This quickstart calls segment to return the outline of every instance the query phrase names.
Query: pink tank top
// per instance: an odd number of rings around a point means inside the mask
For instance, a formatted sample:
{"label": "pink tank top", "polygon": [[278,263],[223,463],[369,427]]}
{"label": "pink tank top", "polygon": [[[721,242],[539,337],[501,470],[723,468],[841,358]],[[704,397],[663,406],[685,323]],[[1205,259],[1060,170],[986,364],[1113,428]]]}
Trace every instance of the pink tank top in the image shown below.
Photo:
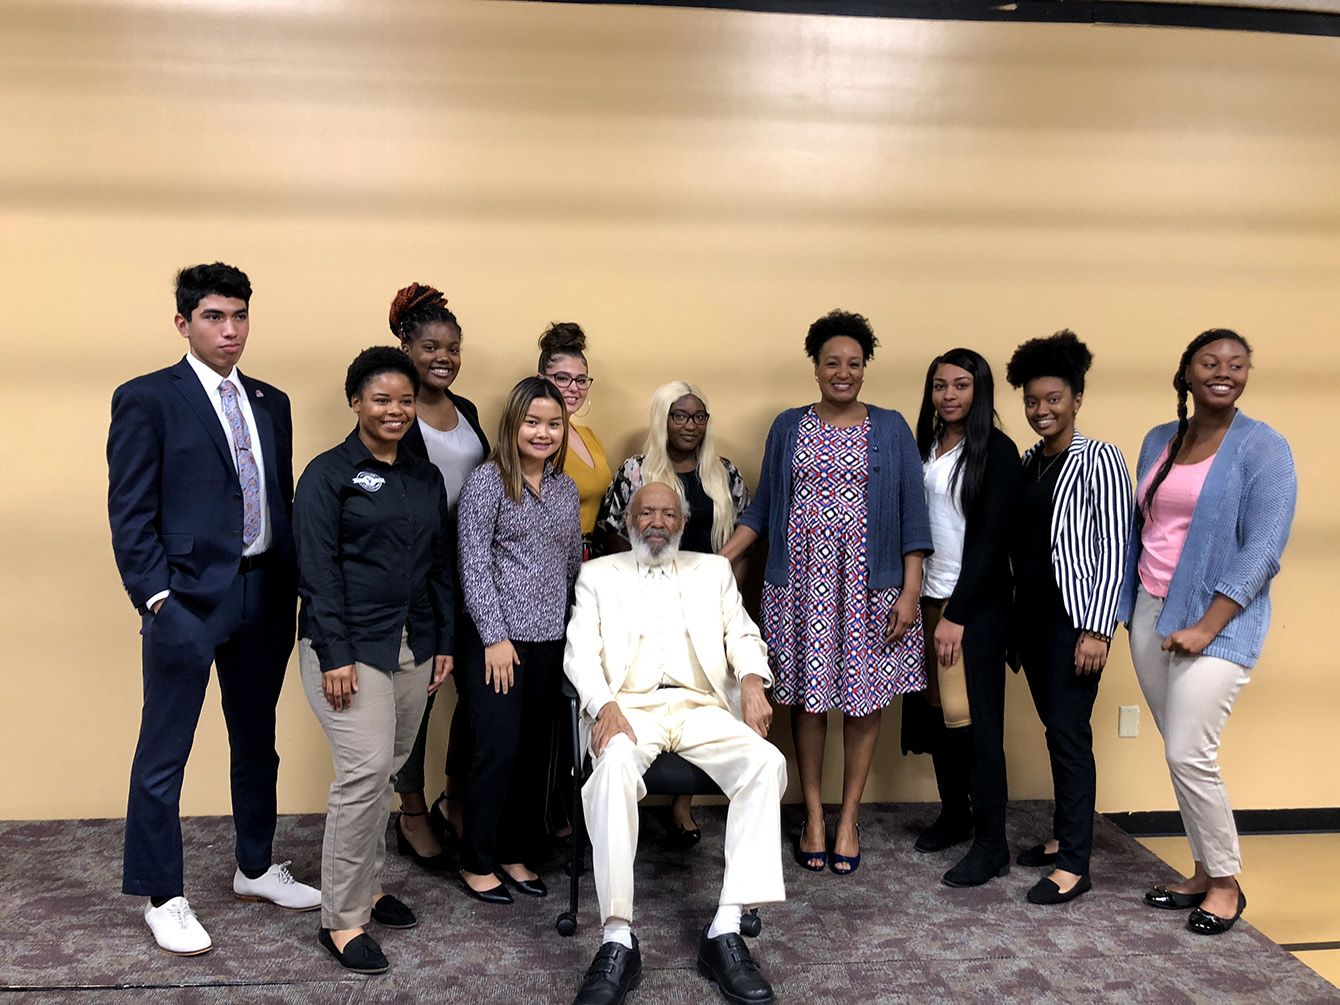
{"label": "pink tank top", "polygon": [[[1212,455],[1201,462],[1184,465],[1174,464],[1158,489],[1143,526],[1138,572],[1142,584],[1150,595],[1161,598],[1166,597],[1170,581],[1184,545],[1192,515],[1214,456]],[[1166,446],[1139,486],[1137,500],[1142,503],[1149,484],[1167,456]]]}

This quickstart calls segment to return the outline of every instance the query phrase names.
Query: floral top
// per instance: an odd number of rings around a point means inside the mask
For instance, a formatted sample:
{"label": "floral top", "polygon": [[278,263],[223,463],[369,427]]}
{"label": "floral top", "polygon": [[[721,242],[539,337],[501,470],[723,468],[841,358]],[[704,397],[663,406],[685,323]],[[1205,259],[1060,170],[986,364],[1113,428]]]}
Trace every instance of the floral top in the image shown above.
{"label": "floral top", "polygon": [[[624,522],[627,508],[633,494],[643,485],[642,466],[645,455],[636,455],[627,459],[615,474],[604,499],[596,528],[602,534],[612,533],[627,538]],[[685,551],[712,553],[716,550],[712,545],[713,502],[703,488],[698,471],[677,474],[689,507],[689,518],[685,526],[681,547]],[[738,524],[741,515],[749,504],[750,495],[743,477],[729,460],[722,456],[721,461],[725,467],[733,506],[734,524]]]}

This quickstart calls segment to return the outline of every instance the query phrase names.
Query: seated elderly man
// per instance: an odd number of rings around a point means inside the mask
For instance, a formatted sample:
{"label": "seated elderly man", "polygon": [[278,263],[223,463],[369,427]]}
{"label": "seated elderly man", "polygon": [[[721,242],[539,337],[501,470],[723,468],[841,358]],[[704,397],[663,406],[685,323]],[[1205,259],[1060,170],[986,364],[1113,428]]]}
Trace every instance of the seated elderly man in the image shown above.
{"label": "seated elderly man", "polygon": [[641,776],[660,753],[671,750],[704,770],[730,799],[725,840],[725,876],[716,915],[704,930],[698,954],[698,972],[715,981],[728,1001],[743,1003],[773,1002],[773,992],[739,933],[744,908],[784,900],[780,845],[780,798],[786,784],[785,758],[766,738],[772,711],[763,689],[771,684],[764,643],[744,608],[728,562],[722,557],[678,551],[684,520],[680,495],[666,484],[648,483],[632,497],[626,517],[632,551],[596,559],[583,566],[576,585],[576,604],[567,632],[565,671],[579,693],[594,767],[582,791],[605,934],[574,1005],[614,1005],[641,980],[641,955],[631,928],[639,800],[646,792]]}

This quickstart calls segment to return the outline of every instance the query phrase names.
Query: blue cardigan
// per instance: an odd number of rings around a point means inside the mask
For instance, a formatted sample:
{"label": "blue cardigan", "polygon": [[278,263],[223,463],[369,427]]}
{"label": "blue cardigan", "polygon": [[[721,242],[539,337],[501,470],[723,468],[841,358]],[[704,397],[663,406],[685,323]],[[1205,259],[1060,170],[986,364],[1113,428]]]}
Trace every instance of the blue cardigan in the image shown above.
{"label": "blue cardigan", "polygon": [[[903,555],[916,550],[933,551],[928,512],[925,501],[921,461],[912,432],[899,412],[866,405],[871,426],[867,446],[869,470],[867,489],[867,561],[870,590],[901,588],[903,581]],[[793,460],[800,420],[810,405],[786,410],[775,418],[767,438],[758,489],[740,523],[769,538],[764,575],[766,582],[776,585],[787,584],[789,559],[787,533],[792,496]]]}
{"label": "blue cardigan", "polygon": [[[1259,658],[1270,619],[1269,583],[1278,570],[1294,514],[1297,486],[1293,457],[1285,439],[1268,425],[1237,412],[1207,472],[1155,631],[1164,636],[1196,623],[1208,609],[1215,593],[1221,593],[1243,607],[1203,652],[1251,668]],[[1176,422],[1155,426],[1144,439],[1138,462],[1137,484],[1144,479],[1176,432]],[[1139,582],[1138,563],[1142,543],[1132,535],[1119,614],[1121,620],[1129,623]]]}

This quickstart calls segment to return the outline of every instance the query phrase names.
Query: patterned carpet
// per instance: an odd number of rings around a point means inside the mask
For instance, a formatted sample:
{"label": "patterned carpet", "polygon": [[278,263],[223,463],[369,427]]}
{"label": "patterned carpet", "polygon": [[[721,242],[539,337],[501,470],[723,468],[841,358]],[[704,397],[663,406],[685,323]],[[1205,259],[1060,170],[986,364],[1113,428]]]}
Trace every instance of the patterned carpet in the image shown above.
{"label": "patterned carpet", "polygon": [[[583,876],[581,928],[570,940],[556,935],[553,922],[565,903],[566,880],[556,866],[546,873],[552,896],[496,908],[467,899],[450,878],[427,874],[390,851],[386,887],[416,908],[422,924],[410,932],[375,930],[393,966],[386,976],[365,978],[343,972],[313,941],[320,917],[232,899],[232,836],[229,817],[194,818],[185,821],[188,896],[215,941],[212,953],[181,959],[158,951],[140,917],[140,901],[118,894],[122,824],[117,820],[0,822],[0,988],[17,989],[2,1001],[231,1004],[236,1003],[568,1003],[599,941],[590,875]],[[952,890],[937,880],[963,849],[925,856],[912,851],[911,840],[932,815],[931,806],[869,805],[862,814],[864,864],[853,878],[805,872],[785,853],[789,901],[763,910],[764,932],[752,945],[783,1003],[954,1002],[1338,1002],[1340,992],[1243,921],[1225,938],[1203,938],[1185,932],[1183,913],[1148,910],[1139,899],[1146,886],[1175,878],[1169,868],[1106,820],[1097,820],[1092,893],[1061,907],[1039,908],[1022,899],[1040,871],[1015,867],[1009,876],[975,890]],[[693,969],[698,935],[713,911],[720,882],[724,807],[697,808],[705,840],[694,850],[664,848],[659,823],[644,818],[637,921],[647,976],[629,1003],[703,1005],[724,1000]],[[282,818],[276,849],[302,880],[318,879],[322,816]],[[1048,829],[1049,805],[1025,802],[1011,807],[1010,831],[1016,847],[1039,841]],[[783,809],[788,840],[798,825],[798,807]]]}

